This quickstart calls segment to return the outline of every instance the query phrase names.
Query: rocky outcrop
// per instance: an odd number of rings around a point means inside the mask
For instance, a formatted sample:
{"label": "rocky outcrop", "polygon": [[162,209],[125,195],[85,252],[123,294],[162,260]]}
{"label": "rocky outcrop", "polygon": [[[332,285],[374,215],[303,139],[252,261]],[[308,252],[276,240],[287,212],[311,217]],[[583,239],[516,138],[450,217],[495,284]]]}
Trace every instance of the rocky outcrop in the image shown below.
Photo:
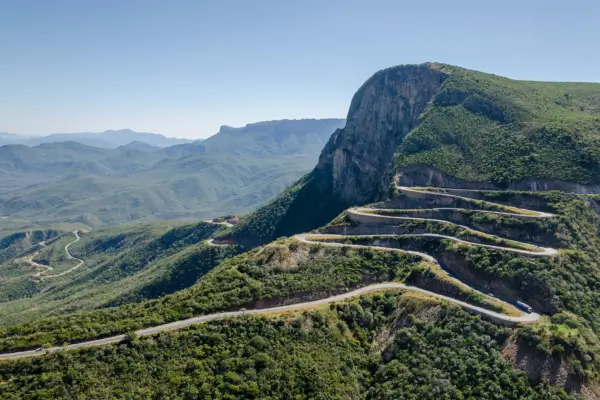
{"label": "rocky outcrop", "polygon": [[231,234],[236,243],[251,247],[268,242],[278,237],[309,231],[325,224],[350,205],[363,204],[382,199],[387,192],[393,179],[394,153],[406,134],[419,125],[421,116],[448,76],[436,63],[395,67],[380,71],[367,80],[354,96],[351,103],[344,128],[335,131],[323,149],[315,169],[270,203],[236,226]]}
{"label": "rocky outcrop", "polygon": [[500,185],[486,182],[473,182],[461,180],[451,177],[432,167],[425,165],[411,165],[401,169],[398,173],[398,183],[403,186],[430,186],[444,188],[478,189],[493,190],[506,190],[541,191],[558,190],[564,192],[582,194],[589,194],[600,193],[600,185],[590,185],[588,186],[576,183],[554,180],[527,179],[516,182],[509,182],[504,185]]}
{"label": "rocky outcrop", "polygon": [[382,70],[366,81],[354,96],[349,109],[345,127],[336,131],[330,139],[321,154],[316,170],[326,170],[331,174],[333,195],[345,204],[363,204],[377,199],[379,194],[388,187],[391,176],[386,176],[392,167],[394,152],[406,134],[419,124],[421,115],[448,75],[437,69],[435,64],[400,66]]}
{"label": "rocky outcrop", "polygon": [[[421,123],[421,116],[433,99],[438,103],[448,100],[441,98],[454,91],[449,91],[439,94],[443,83],[449,76],[439,64],[428,63],[419,65],[408,65],[389,68],[378,72],[365,82],[353,97],[348,113],[345,127],[336,131],[331,137],[321,154],[316,170],[321,171],[327,176],[331,186],[331,195],[342,204],[349,205],[363,204],[385,198],[391,181],[394,167],[394,155],[406,135]],[[600,193],[600,185],[587,186],[576,183],[553,180],[527,179],[517,182],[508,182],[503,185],[481,182],[466,182],[447,176],[427,165],[410,165],[399,171],[400,184],[408,186],[432,186],[453,188],[519,190],[536,191],[557,190],[576,193]]]}
{"label": "rocky outcrop", "polygon": [[570,369],[569,360],[562,357],[546,354],[527,344],[525,340],[521,340],[517,335],[512,335],[503,345],[501,352],[503,358],[519,369],[526,373],[532,381],[542,381],[563,389],[568,393],[578,394],[582,399],[595,400],[600,399],[600,388],[593,384],[585,383],[582,379],[571,374]]}

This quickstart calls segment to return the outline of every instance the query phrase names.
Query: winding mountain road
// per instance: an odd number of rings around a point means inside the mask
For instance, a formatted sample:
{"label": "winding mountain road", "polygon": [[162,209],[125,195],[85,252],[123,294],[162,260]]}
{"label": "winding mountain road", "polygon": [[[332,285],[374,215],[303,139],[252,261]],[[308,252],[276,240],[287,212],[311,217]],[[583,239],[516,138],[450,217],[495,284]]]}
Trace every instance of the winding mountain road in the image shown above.
{"label": "winding mountain road", "polygon": [[[20,262],[18,261],[24,262],[28,264],[34,268],[40,268],[47,271],[53,270],[54,269],[50,266],[46,265],[35,262],[34,259],[41,251],[46,245],[45,241],[43,241],[38,243],[41,247],[41,248],[29,256],[23,258],[17,259],[15,259],[15,262]],[[46,271],[41,271],[33,275],[35,277],[39,277],[39,275]]]}
{"label": "winding mountain road", "polygon": [[[137,330],[135,335],[146,336],[178,329],[201,323],[246,315],[266,314],[276,312],[283,312],[315,307],[352,298],[366,293],[381,290],[399,289],[414,291],[454,303],[460,305],[468,311],[478,314],[484,314],[498,319],[516,324],[536,321],[540,316],[534,313],[517,316],[509,316],[478,307],[456,299],[435,293],[416,287],[409,286],[402,283],[390,282],[366,286],[353,291],[319,300],[269,308],[217,313],[196,317],[148,328]],[[69,350],[99,346],[121,342],[126,335],[116,335],[110,337],[58,347],[0,354],[0,360],[5,360],[39,356],[50,353]]]}
{"label": "winding mountain road", "polygon": [[[317,307],[321,305],[344,300],[369,292],[380,290],[405,290],[420,293],[458,305],[467,311],[490,318],[500,324],[511,325],[534,322],[541,316],[534,312],[517,316],[502,314],[446,296],[416,287],[397,282],[389,282],[370,285],[342,294],[319,300],[269,308],[217,313],[195,317],[135,331],[138,336],[145,336],[182,328],[195,324],[239,316],[271,313]],[[325,241],[346,238],[374,238],[424,236],[452,240],[462,244],[492,248],[496,250],[514,252],[525,256],[544,257],[557,255],[557,250],[514,241],[509,241],[533,249],[529,250],[477,243],[450,236],[437,234],[415,234],[397,235],[393,234],[373,235],[344,235],[305,233],[294,236],[296,240],[306,243],[334,247],[369,248],[384,251],[396,251],[412,254],[439,265],[434,257],[423,252],[376,246],[339,243]],[[116,335],[110,337],[57,347],[0,354],[0,360],[6,360],[37,356],[60,351],[105,345],[122,341],[126,335]],[[372,209],[363,207],[349,210],[350,218],[355,217],[371,219],[380,224],[383,218],[388,221],[401,220],[424,220],[441,222],[456,225],[467,230],[476,235],[489,235],[452,222],[437,219],[383,216],[373,213],[384,209]],[[476,211],[529,218],[550,218],[553,214],[510,207],[517,212],[481,210]],[[444,196],[473,202],[471,198],[443,193],[403,187],[397,187],[403,192],[423,195]],[[78,268],[84,261],[71,256],[67,249],[69,245],[79,240],[79,236],[75,230],[76,240],[65,247],[68,257],[81,261]],[[478,291],[457,278],[449,276],[449,278],[470,289]],[[501,209],[508,207],[481,200],[476,200]],[[210,238],[207,243],[216,246],[225,244],[215,244]],[[442,208],[450,210],[466,210],[459,208]],[[408,212],[421,210],[404,210]]]}
{"label": "winding mountain road", "polygon": [[222,225],[228,227],[233,227],[234,225],[226,221],[218,222],[216,222],[212,220],[203,220],[203,222],[204,222],[217,225]]}
{"label": "winding mountain road", "polygon": [[[515,207],[511,207],[498,203],[491,202],[486,200],[481,200],[439,191],[430,191],[417,188],[413,188],[402,186],[396,186],[399,191],[408,194],[414,194],[431,195],[467,201],[468,202],[479,202],[502,209],[511,209],[518,212],[504,212],[485,210],[477,210],[478,212],[487,213],[491,213],[501,215],[509,215],[522,217],[541,218],[549,218],[554,216],[555,214]],[[444,191],[479,192],[497,192],[497,191],[469,189],[464,189],[442,188]],[[462,208],[447,208],[445,209],[462,210],[466,210]]]}
{"label": "winding mountain road", "polygon": [[[235,225],[225,221],[219,222],[215,222],[212,220],[205,220],[202,222],[204,222],[217,225],[221,225],[227,227],[232,227]],[[226,244],[224,244],[214,243],[214,238],[210,238],[210,239],[205,240],[204,243],[210,246],[222,246]]]}
{"label": "winding mountain road", "polygon": [[44,272],[48,271],[53,270],[53,267],[48,266],[44,266],[40,264],[34,263],[44,267],[48,269],[47,271],[43,271],[34,275],[34,276],[38,277],[42,280],[50,279],[51,278],[55,278],[66,275],[78,269],[84,264],[84,260],[78,258],[73,256],[69,251],[69,247],[80,240],[80,237],[77,230],[72,232],[75,236],[75,240],[65,245],[64,249],[68,259],[77,260],[78,264],[63,272],[56,274],[46,275],[48,274],[40,275]]}
{"label": "winding mountain road", "polygon": [[[506,241],[521,245],[526,246],[535,250],[528,250],[517,248],[486,244],[473,242],[452,236],[439,234],[430,233],[414,234],[411,233],[403,235],[388,234],[372,235],[360,235],[360,237],[431,237],[451,240],[460,243],[510,252],[518,253],[518,254],[537,257],[538,256],[553,256],[559,254],[556,249],[537,246],[532,244],[527,244],[511,240]],[[437,219],[409,217],[402,217],[373,214],[372,211],[389,211],[385,209],[375,209],[360,208],[347,210],[351,216],[355,216],[359,215],[365,217],[375,219],[379,219],[396,220],[400,221],[405,220],[412,220],[429,221],[443,223],[456,226],[468,230],[471,234],[483,237],[490,236],[482,232],[478,231],[463,225],[456,224],[448,221]],[[487,212],[496,214],[496,212]],[[323,235],[327,237],[332,235]],[[372,212],[366,212],[367,210]]]}
{"label": "winding mountain road", "polygon": [[[348,238],[396,238],[427,237],[444,239],[471,246],[476,246],[514,253],[524,256],[535,257],[546,257],[558,255],[558,250],[513,240],[501,239],[507,244],[512,244],[521,248],[487,244],[474,242],[452,236],[432,233],[382,234],[348,235],[312,233],[294,235],[296,239],[304,243],[335,247],[369,248],[384,251],[397,251],[418,256],[441,267],[439,262],[431,255],[417,251],[370,245],[361,245],[327,241],[331,240],[342,240]],[[513,207],[491,202],[448,193],[397,186],[398,191],[408,195],[413,194],[444,197],[487,205],[504,211],[484,210],[448,207],[436,208],[432,210],[471,211],[528,219],[535,218],[552,218],[554,214]],[[467,226],[444,220],[432,218],[385,215],[381,215],[376,213],[398,211],[394,209],[359,207],[347,210],[350,220],[360,223],[372,222],[376,225],[392,225],[397,222],[410,220],[419,221],[436,222],[455,226],[464,229],[470,234],[484,238],[493,236]],[[479,313],[493,318],[497,321],[506,323],[531,322],[539,319],[540,315],[536,313],[525,314],[521,317],[513,317],[480,308]],[[444,270],[448,277],[462,286],[477,292],[478,290],[455,277],[450,275]],[[465,306],[463,302],[433,293],[433,297],[443,298],[469,309],[474,310]],[[422,209],[403,210],[405,214],[422,212]],[[422,288],[406,287],[406,289],[422,292]]]}
{"label": "winding mountain road", "polygon": [[[378,246],[341,243],[327,240],[341,240],[347,238],[395,238],[428,237],[450,240],[464,245],[484,247],[496,250],[515,253],[522,256],[537,257],[548,257],[558,255],[558,249],[538,246],[533,244],[498,238],[508,245],[512,244],[514,247],[487,244],[470,241],[452,236],[433,233],[382,234],[350,235],[309,233],[294,235],[295,240],[309,244],[318,244],[323,246],[336,247],[369,248],[384,251],[396,251],[414,255],[431,262],[441,267],[439,262],[432,256],[423,252]],[[469,202],[504,211],[486,210],[471,208],[445,207],[437,207],[433,210],[442,211],[475,212],[526,219],[537,219],[552,218],[555,214],[509,206],[492,202],[444,192],[397,186],[398,190],[406,195],[434,196]],[[350,219],[357,223],[373,222],[378,225],[392,224],[407,220],[434,222],[452,225],[465,230],[472,235],[487,238],[493,236],[467,226],[440,219],[420,217],[381,215],[376,213],[397,211],[397,209],[358,207],[347,210]],[[477,308],[479,314],[494,318],[498,322],[503,322],[509,324],[524,322],[532,322],[539,319],[540,315],[532,312],[519,317],[504,315],[479,307],[472,306],[466,307],[464,302],[414,287],[403,285],[404,289],[417,291],[458,304],[472,311]],[[477,292],[479,291],[442,269],[447,274],[449,279],[464,287]],[[425,209],[402,210],[407,214],[420,212]],[[206,242],[213,246],[228,245],[215,243],[210,239]],[[463,190],[468,192],[477,190]],[[509,302],[503,302],[511,306]],[[446,191],[453,189],[442,189]],[[463,189],[454,189],[458,191]]]}
{"label": "winding mountain road", "polygon": [[206,244],[210,246],[223,246],[223,244],[220,244],[214,243],[214,238],[209,239],[205,240],[205,244]]}

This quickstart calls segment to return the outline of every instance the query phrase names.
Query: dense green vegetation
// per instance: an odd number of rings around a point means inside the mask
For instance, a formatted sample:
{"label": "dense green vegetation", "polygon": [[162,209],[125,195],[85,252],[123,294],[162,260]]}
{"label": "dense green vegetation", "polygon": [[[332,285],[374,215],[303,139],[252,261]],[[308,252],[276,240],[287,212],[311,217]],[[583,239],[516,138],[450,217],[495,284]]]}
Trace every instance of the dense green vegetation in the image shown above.
{"label": "dense green vegetation", "polygon": [[576,83],[555,83],[516,81],[497,76],[450,66],[441,66],[443,70],[450,74],[432,101],[432,105],[423,116],[423,122],[405,137],[397,153],[397,166],[402,167],[414,164],[423,164],[432,166],[453,177],[472,182],[489,182],[501,185],[527,178],[553,179],[584,184],[600,184],[600,115],[597,104],[600,84]]}
{"label": "dense green vegetation", "polygon": [[558,359],[565,359],[569,360],[570,371],[571,375],[584,382],[597,381],[600,376],[600,342],[596,334],[588,328],[587,324],[572,314],[563,312],[557,314],[534,325],[526,325],[517,330],[519,342],[530,351]]}
{"label": "dense green vegetation", "polygon": [[[154,301],[56,318],[46,319],[3,330],[3,348],[13,348],[49,342],[56,343],[115,333],[219,310],[234,309],[251,306],[262,300],[262,304],[271,304],[269,299],[293,298],[298,293],[330,292],[338,288],[352,287],[365,282],[405,279],[420,270],[414,268],[419,261],[401,253],[378,252],[373,250],[342,250],[309,246],[283,241],[225,261],[190,288]],[[558,258],[529,258],[471,246],[457,246],[451,241],[422,239],[418,248],[438,257],[444,264],[462,266],[455,273],[479,286],[486,287],[489,282],[495,282],[493,290],[507,298],[526,300],[543,311],[555,313],[565,309],[586,318],[583,322],[596,332],[600,326],[594,311],[600,304],[596,287],[600,273],[594,257],[600,248],[596,233],[600,228],[600,218],[592,208],[593,197],[562,195],[555,193],[532,195],[560,214],[551,221],[538,221],[544,226],[552,226],[554,239],[563,250]],[[488,200],[501,202],[506,199],[506,193],[486,193]],[[436,232],[436,224],[432,224],[426,228]],[[402,248],[409,246],[405,241],[396,245]],[[459,260],[454,264],[444,261],[448,259]],[[134,295],[124,299],[142,299]],[[306,254],[308,258],[304,259],[297,254]],[[212,250],[225,249],[230,247],[219,247]],[[296,263],[297,257],[304,261]],[[112,304],[120,303],[118,298]]]}
{"label": "dense green vegetation", "polygon": [[[457,246],[454,241],[425,238],[408,238],[390,239],[392,245],[402,248],[419,249],[435,256],[456,273],[466,279],[467,275],[479,285],[488,288],[495,282],[503,282],[502,286],[510,298],[518,297],[537,306],[541,310],[552,313],[567,310],[584,318],[596,332],[600,332],[600,320],[595,310],[600,306],[600,265],[598,261],[600,254],[600,216],[597,211],[600,195],[574,195],[549,192],[534,193],[490,191],[472,195],[490,201],[521,206],[525,203],[532,203],[557,214],[553,218],[534,221],[518,222],[513,218],[481,215],[475,219],[470,211],[463,213],[469,216],[463,223],[477,228],[490,227],[501,236],[518,240],[524,236],[537,239],[532,241],[542,245],[550,245],[560,249],[559,257],[531,258],[474,246]],[[452,232],[452,226],[428,222],[409,221],[399,224],[414,232],[425,231],[437,233]]]}
{"label": "dense green vegetation", "polygon": [[329,399],[355,398],[362,399],[567,399],[566,393],[541,385],[532,385],[525,376],[501,358],[499,349],[512,331],[482,321],[456,308],[401,296],[394,292],[364,297],[356,301],[331,306],[329,311],[317,311],[272,320],[264,318],[244,318],[198,326],[185,331],[140,339],[133,337],[121,345],[52,355],[43,358],[0,363],[0,395],[7,400],[14,399],[133,398],[188,399],[192,398]]}
{"label": "dense green vegetation", "polygon": [[[83,235],[80,241],[70,246],[71,254],[86,261],[81,268],[64,276],[43,280],[34,277],[32,268],[25,263],[6,262],[0,270],[0,274],[4,279],[4,286],[0,298],[5,301],[0,304],[1,325],[7,325],[28,321],[37,318],[155,298],[193,285],[200,277],[213,268],[224,258],[233,256],[237,251],[234,245],[226,248],[206,246],[203,241],[223,227],[215,224],[201,223],[185,225],[178,223],[162,222],[101,229]],[[66,270],[66,266],[51,259],[59,254],[64,254],[64,245],[72,241],[75,237],[69,233],[48,245],[35,257],[48,262],[56,269],[52,273]]]}
{"label": "dense green vegetation", "polygon": [[[462,247],[455,250],[469,263],[471,271],[485,271],[485,279],[489,282],[500,277],[512,282],[510,286],[523,296],[529,295],[533,299],[537,297],[554,311],[567,310],[573,312],[587,320],[596,332],[600,332],[600,320],[595,310],[600,306],[600,265],[598,261],[600,254],[600,216],[596,210],[599,196],[588,196],[561,194],[557,192],[539,193],[530,195],[546,202],[557,214],[552,223],[555,227],[554,236],[560,250],[559,256],[554,258],[524,258],[504,253],[500,255],[488,250],[474,247]],[[508,195],[500,192],[490,192],[485,194],[490,200],[501,201]]]}
{"label": "dense green vegetation", "polygon": [[[509,216],[485,215],[471,210],[451,211],[442,209],[373,211],[385,215],[406,215],[443,218],[488,232],[493,232],[503,237],[534,242],[544,246],[552,246],[560,249],[559,256],[533,258],[475,246],[461,246],[450,240],[428,237],[358,238],[326,239],[369,245],[376,240],[379,245],[426,252],[437,258],[446,269],[485,293],[493,293],[502,298],[525,301],[538,311],[552,315],[550,323],[542,323],[520,329],[519,338],[535,352],[570,359],[569,364],[582,379],[597,380],[600,369],[600,349],[597,336],[600,324],[596,310],[600,307],[599,285],[600,279],[600,266],[597,261],[600,249],[600,216],[597,211],[600,196],[562,194],[558,192],[534,193],[526,192],[487,191],[483,192],[469,192],[469,196],[494,202],[554,212],[555,217],[536,220],[522,220]],[[473,241],[474,237],[453,225],[429,221],[401,221],[394,228],[396,232],[414,233],[427,232],[449,234]],[[342,225],[350,225],[347,214],[343,213],[335,221]],[[401,197],[393,201],[411,208],[414,204]],[[435,207],[436,195],[427,200],[426,208]],[[321,230],[325,232],[336,227],[332,224]]]}
{"label": "dense green vegetation", "polygon": [[[164,280],[167,287],[184,288],[178,284],[187,281],[188,271],[196,278],[206,273],[195,285],[158,299],[135,304],[122,304],[162,295],[162,283],[145,285],[143,289],[116,298],[108,304],[122,306],[44,319],[0,330],[0,348],[7,349],[62,343],[126,332],[140,328],[217,311],[280,304],[284,299],[297,301],[326,296],[337,291],[371,282],[397,280],[428,286],[431,272],[418,258],[406,254],[365,249],[337,249],[299,243],[293,240],[283,240],[224,261],[217,268],[212,269],[221,259],[236,253],[234,246],[208,247],[193,244],[223,228],[217,225],[200,223],[196,226],[177,227],[146,243],[143,252],[128,254],[125,271],[134,271],[154,257],[175,266]],[[582,380],[597,380],[599,368],[597,331],[600,326],[595,311],[600,305],[597,287],[600,275],[598,264],[600,217],[596,211],[599,196],[566,195],[558,193],[487,192],[472,195],[492,201],[520,206],[535,203],[535,207],[557,213],[556,217],[535,221],[517,221],[513,218],[484,216],[479,218],[468,210],[455,218],[465,218],[468,224],[493,225],[505,237],[511,238],[511,233],[526,229],[541,235],[540,245],[548,238],[561,251],[556,258],[532,258],[471,246],[458,246],[450,240],[410,239],[387,239],[398,248],[412,248],[432,254],[448,267],[461,266],[454,273],[485,292],[491,291],[504,298],[525,300],[539,310],[552,315],[549,323],[517,330],[515,334],[519,343],[544,356],[568,359],[572,374]],[[118,239],[94,242],[88,238],[73,250],[76,256],[83,251],[100,256],[117,250],[124,244]],[[450,225],[406,221],[402,223],[408,231],[420,230],[454,234],[461,234]],[[483,298],[458,291],[451,296],[479,303]],[[343,213],[336,222],[347,223]]]}
{"label": "dense green vegetation", "polygon": [[[45,318],[23,324],[0,329],[0,349],[6,349],[41,345],[45,343],[61,344],[67,342],[119,333],[217,311],[278,304],[285,299],[314,299],[353,287],[379,281],[402,280],[411,276],[411,271],[416,274],[426,272],[418,266],[422,260],[418,257],[398,252],[383,252],[367,249],[337,249],[303,244],[295,241],[282,241],[224,261],[189,288],[155,300],[51,318]],[[223,253],[227,247],[210,248]]]}
{"label": "dense green vegetation", "polygon": [[[32,295],[39,291],[39,278],[33,279],[34,273],[41,273],[47,269],[40,267],[33,266],[32,259],[37,258],[40,254],[64,241],[66,243],[74,239],[72,234],[53,229],[45,229],[41,230],[21,231],[4,236],[1,240],[0,261],[0,284],[2,288],[0,292],[0,303]],[[62,266],[58,259],[52,259],[53,263],[58,267]],[[38,261],[47,266],[50,260],[43,259]],[[73,266],[69,259],[65,266]]]}
{"label": "dense green vegetation", "polygon": [[216,266],[224,259],[234,256],[237,253],[236,246],[217,247],[197,245],[187,247],[186,249],[172,256],[165,259],[161,264],[170,266],[160,275],[153,274],[154,279],[135,290],[131,291],[112,300],[105,305],[111,306],[157,298],[186,288],[190,286]]}

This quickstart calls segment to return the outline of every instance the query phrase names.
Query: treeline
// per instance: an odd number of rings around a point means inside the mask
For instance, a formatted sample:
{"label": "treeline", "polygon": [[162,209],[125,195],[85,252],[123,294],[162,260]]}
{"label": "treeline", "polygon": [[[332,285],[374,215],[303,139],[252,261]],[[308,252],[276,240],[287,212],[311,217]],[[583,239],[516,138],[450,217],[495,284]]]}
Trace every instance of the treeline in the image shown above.
{"label": "treeline", "polygon": [[329,311],[316,311],[273,319],[246,317],[195,326],[184,331],[139,339],[132,335],[123,344],[48,355],[42,358],[0,363],[0,397],[7,400],[20,399],[132,398],[185,399],[215,398],[226,399],[431,399],[566,399],[571,398],[560,390],[529,382],[527,376],[502,359],[499,349],[512,331],[485,322],[451,306],[406,298],[393,292],[362,297],[353,302],[331,305]]}

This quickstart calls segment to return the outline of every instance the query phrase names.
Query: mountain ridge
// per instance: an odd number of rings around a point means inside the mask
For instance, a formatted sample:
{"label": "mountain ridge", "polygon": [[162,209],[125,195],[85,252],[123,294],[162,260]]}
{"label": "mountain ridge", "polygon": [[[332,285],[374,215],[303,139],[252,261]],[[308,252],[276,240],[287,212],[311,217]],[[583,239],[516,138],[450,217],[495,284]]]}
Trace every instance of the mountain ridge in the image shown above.
{"label": "mountain ridge", "polygon": [[284,122],[270,121],[257,130],[250,124],[239,131],[243,136],[219,133],[204,141],[181,144],[165,148],[159,148],[134,142],[112,149],[99,148],[71,141],[46,143],[31,147],[23,145],[0,146],[0,214],[31,219],[44,224],[59,222],[80,222],[86,224],[93,222],[92,227],[117,224],[142,219],[203,219],[229,213],[248,212],[277,194],[293,181],[313,167],[321,148],[335,128],[344,124],[342,119],[322,120],[288,120]]}
{"label": "mountain ridge", "polygon": [[179,144],[194,142],[193,140],[187,139],[167,137],[161,134],[141,132],[137,132],[130,129],[122,129],[118,130],[108,130],[101,132],[61,133],[55,133],[39,136],[30,136],[8,133],[0,133],[0,145],[21,144],[31,147],[46,143],[63,142],[72,141],[88,145],[88,146],[113,149],[130,143],[136,141],[142,142],[157,147],[167,147]]}
{"label": "mountain ridge", "polygon": [[[277,237],[308,231],[326,223],[345,208],[388,198],[395,180],[406,186],[442,186],[491,189],[547,190],[564,189],[580,193],[600,193],[600,120],[594,104],[600,97],[600,84],[578,84],[519,81],[439,63],[425,63],[417,65],[401,65],[380,70],[366,80],[353,97],[348,112],[346,126],[335,131],[322,151],[316,168],[272,202],[270,207],[251,215],[233,229],[233,236],[249,245],[265,243]],[[263,222],[264,215],[279,215],[273,221]],[[552,149],[560,149],[559,158]]]}

